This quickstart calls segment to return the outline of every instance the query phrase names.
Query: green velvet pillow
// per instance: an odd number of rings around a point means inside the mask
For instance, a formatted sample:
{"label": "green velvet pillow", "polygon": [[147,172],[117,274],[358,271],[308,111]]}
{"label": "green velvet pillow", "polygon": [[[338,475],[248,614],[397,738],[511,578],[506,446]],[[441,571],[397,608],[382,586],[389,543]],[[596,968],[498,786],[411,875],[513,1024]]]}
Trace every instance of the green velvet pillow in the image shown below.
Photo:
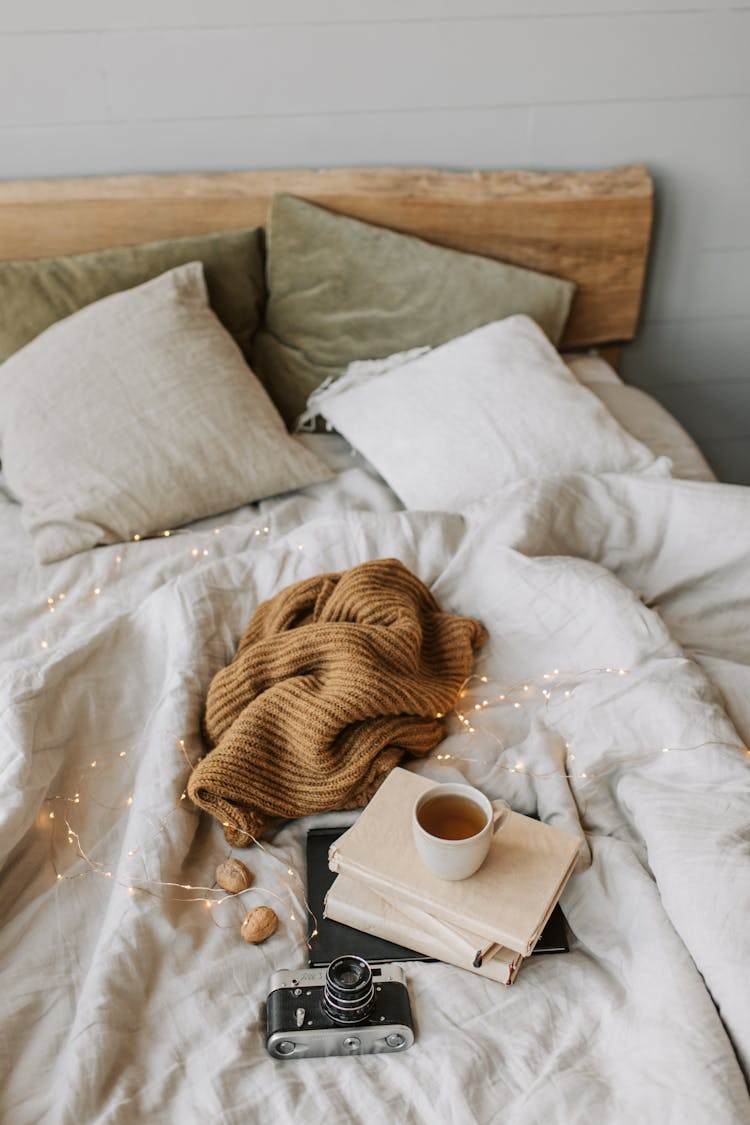
{"label": "green velvet pillow", "polygon": [[438,346],[481,325],[518,313],[526,313],[540,325],[553,343],[559,342],[569,313],[575,287],[574,283],[490,259],[436,246],[419,239],[328,212],[291,196],[280,194],[272,198],[266,232],[267,247],[266,274],[269,294],[264,325],[252,341],[251,364],[289,425],[303,412],[308,397],[327,377],[340,375],[353,360],[378,359],[420,345]]}
{"label": "green velvet pillow", "polygon": [[203,262],[211,307],[248,359],[251,339],[259,325],[265,296],[264,269],[264,238],[262,229],[256,228],[160,241],[134,246],[108,249],[72,256],[0,262],[0,363],[59,320],[108,295],[138,286],[180,265],[195,261]]}

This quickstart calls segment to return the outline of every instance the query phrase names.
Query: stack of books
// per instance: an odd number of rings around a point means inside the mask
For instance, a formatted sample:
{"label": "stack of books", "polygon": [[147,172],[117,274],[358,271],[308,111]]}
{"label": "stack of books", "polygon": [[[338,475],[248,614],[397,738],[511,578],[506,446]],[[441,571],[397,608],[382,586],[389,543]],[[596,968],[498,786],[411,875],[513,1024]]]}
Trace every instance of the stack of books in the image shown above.
{"label": "stack of books", "polygon": [[428,870],[417,853],[412,834],[412,812],[416,799],[435,782],[398,767],[394,769],[355,823],[330,846],[329,866],[337,875],[325,898],[325,917],[509,985],[513,982],[524,958],[530,955],[574,868],[579,854],[579,838],[514,811],[494,839],[487,859],[475,874],[458,882],[443,881]]}

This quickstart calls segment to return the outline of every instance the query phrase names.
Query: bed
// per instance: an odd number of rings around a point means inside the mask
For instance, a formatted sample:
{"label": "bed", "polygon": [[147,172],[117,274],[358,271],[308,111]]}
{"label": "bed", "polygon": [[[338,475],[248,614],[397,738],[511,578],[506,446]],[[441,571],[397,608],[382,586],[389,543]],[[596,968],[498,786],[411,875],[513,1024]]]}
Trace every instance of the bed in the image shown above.
{"label": "bed", "polygon": [[[472,437],[486,422],[461,392],[476,353],[435,366],[454,340],[405,357],[371,372],[362,353],[348,392],[325,383],[317,402],[327,422],[290,439],[270,420],[263,433],[295,444],[286,484],[245,504],[210,492],[197,517],[185,480],[206,484],[190,453],[165,492],[169,506],[132,531],[145,497],[125,484],[129,535],[95,507],[111,483],[110,448],[130,433],[95,382],[71,406],[46,389],[66,361],[51,327],[52,358],[23,341],[0,368],[0,535],[1,645],[0,958],[2,977],[0,1116],[9,1123],[206,1121],[445,1122],[741,1122],[750,1116],[749,859],[750,727],[750,492],[718,482],[684,431],[650,399],[622,383],[616,372],[619,351],[636,332],[650,237],[654,189],[644,167],[597,172],[452,174],[421,170],[346,170],[0,183],[0,243],[4,259],[19,264],[261,225],[275,195],[455,251],[558,277],[578,287],[554,348],[520,307],[509,317],[555,383],[548,399],[532,398],[522,445],[496,472],[473,462]],[[345,811],[279,821],[258,847],[228,847],[220,823],[195,807],[186,793],[192,770],[206,752],[201,724],[208,686],[230,659],[256,607],[294,582],[380,558],[398,558],[424,582],[447,611],[479,618],[490,635],[436,752],[401,764],[434,779],[461,780],[579,836],[581,857],[562,899],[571,952],[528,959],[511,988],[439,962],[406,964],[418,1038],[404,1055],[280,1062],[266,1054],[264,1005],[272,972],[305,965],[309,923],[304,892],[304,839],[309,827],[350,822]],[[424,378],[459,379],[447,441],[432,449],[430,410],[413,415],[412,460],[399,448],[396,399],[377,412],[402,367]],[[274,307],[279,275],[267,271],[272,291],[253,325],[272,337],[258,358],[272,384],[271,354],[297,285]],[[213,872],[230,853],[253,869],[254,885],[238,899],[218,895]],[[279,929],[261,945],[238,938],[245,911],[260,903],[276,910]],[[96,475],[89,507],[61,516],[78,462]],[[590,440],[556,406],[559,381],[596,430]],[[211,468],[225,486],[239,438],[212,444]],[[206,308],[201,278],[184,264],[172,290]],[[138,307],[107,322],[125,355]],[[165,451],[159,447],[116,462],[122,479]],[[421,502],[446,493],[459,477],[463,490],[444,503]],[[548,458],[531,442],[538,412]],[[273,255],[285,244],[277,227],[264,251]],[[190,310],[181,333],[204,314]],[[107,512],[122,498],[105,493]]]}

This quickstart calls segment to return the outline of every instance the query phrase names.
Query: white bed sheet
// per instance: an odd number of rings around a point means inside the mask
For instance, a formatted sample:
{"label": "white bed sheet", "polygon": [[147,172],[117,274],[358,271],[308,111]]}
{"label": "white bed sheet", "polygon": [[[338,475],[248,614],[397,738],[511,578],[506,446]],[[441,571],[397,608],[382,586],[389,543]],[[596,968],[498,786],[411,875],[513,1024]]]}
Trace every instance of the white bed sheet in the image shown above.
{"label": "white bed sheet", "polygon": [[[739,1122],[748,1120],[750,1059],[748,758],[736,747],[750,736],[750,490],[720,484],[609,476],[523,482],[461,515],[404,512],[376,476],[335,437],[307,437],[341,471],[336,481],[156,540],[97,549],[45,568],[35,566],[16,505],[0,500],[2,631],[0,635],[0,1005],[0,1120],[11,1122],[500,1122]],[[216,864],[228,852],[219,828],[180,799],[190,771],[178,741],[192,759],[200,753],[199,720],[209,679],[229,658],[258,601],[300,578],[382,556],[398,556],[430,585],[446,610],[477,615],[491,633],[476,670],[495,684],[531,684],[521,710],[501,705],[483,710],[471,742],[453,719],[450,736],[418,770],[443,779],[463,775],[489,793],[581,835],[582,859],[563,897],[572,952],[529,960],[510,989],[441,963],[407,966],[418,1041],[405,1055],[277,1063],[264,1052],[263,1004],[272,970],[305,963],[302,884],[305,821],[283,825],[264,849],[237,850],[257,875],[245,906],[262,902],[277,908],[282,924],[268,943],[250,948],[238,938],[242,908],[160,900],[188,893],[152,882],[210,885]],[[542,694],[555,667],[567,683],[547,701]],[[66,818],[98,873],[69,844]]]}

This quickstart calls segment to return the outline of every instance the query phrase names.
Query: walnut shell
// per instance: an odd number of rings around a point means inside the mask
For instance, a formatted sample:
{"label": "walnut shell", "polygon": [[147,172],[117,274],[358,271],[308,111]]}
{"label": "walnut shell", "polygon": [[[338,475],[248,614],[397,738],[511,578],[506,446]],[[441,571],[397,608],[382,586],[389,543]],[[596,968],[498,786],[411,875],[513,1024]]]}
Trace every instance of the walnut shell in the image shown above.
{"label": "walnut shell", "polygon": [[243,921],[241,928],[241,936],[248,943],[255,944],[265,941],[276,929],[278,925],[278,917],[272,909],[264,906],[259,906],[250,910]]}
{"label": "walnut shell", "polygon": [[223,889],[231,893],[238,893],[247,889],[253,882],[252,874],[242,861],[231,857],[217,866],[215,877],[217,884]]}

